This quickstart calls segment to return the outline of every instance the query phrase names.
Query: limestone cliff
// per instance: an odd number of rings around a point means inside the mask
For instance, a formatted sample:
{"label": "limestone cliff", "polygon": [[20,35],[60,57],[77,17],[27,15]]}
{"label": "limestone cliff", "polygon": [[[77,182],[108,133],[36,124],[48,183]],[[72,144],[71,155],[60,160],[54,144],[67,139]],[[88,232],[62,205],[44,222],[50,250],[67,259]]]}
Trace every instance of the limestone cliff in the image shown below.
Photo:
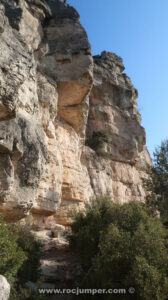
{"label": "limestone cliff", "polygon": [[142,183],[142,177],[146,176],[145,171],[146,163],[151,162],[145,144],[145,132],[141,124],[141,119],[137,109],[136,101],[138,94],[127,75],[123,73],[124,69],[122,59],[112,53],[103,52],[100,56],[92,57],[87,35],[80,23],[77,11],[61,0],[0,0],[0,210],[5,213],[7,220],[12,221],[22,219],[42,229],[56,227],[56,224],[69,225],[73,209],[83,207],[85,202],[92,197],[108,193],[114,201],[124,202],[136,199],[143,201],[145,197],[145,193]]}

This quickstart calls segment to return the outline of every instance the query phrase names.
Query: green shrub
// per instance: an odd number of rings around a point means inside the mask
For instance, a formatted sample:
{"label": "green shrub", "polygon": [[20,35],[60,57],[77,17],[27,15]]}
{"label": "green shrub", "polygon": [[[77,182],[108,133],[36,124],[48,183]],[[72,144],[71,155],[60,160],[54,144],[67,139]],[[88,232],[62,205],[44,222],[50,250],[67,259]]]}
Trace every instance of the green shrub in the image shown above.
{"label": "green shrub", "polygon": [[84,263],[91,265],[92,259],[98,252],[98,246],[100,237],[100,233],[102,228],[106,228],[111,221],[111,216],[110,212],[111,208],[111,200],[107,197],[102,198],[98,198],[94,201],[91,201],[91,203],[86,205],[86,214],[82,212],[77,214],[74,221],[71,226],[72,230],[72,234],[70,237],[70,245],[73,249],[77,249],[81,256]]}
{"label": "green shrub", "polygon": [[0,274],[4,275],[5,276],[9,279],[16,276],[19,270],[25,261],[26,261],[27,257],[22,248],[20,247],[19,246],[18,241],[19,235],[14,225],[10,225],[5,223],[2,216],[0,216]]}
{"label": "green shrub", "polygon": [[27,260],[24,261],[18,273],[18,277],[21,283],[27,282],[30,281],[35,282],[39,279],[40,271],[40,261],[41,253],[40,244],[31,233],[31,228],[26,226],[20,226],[18,230],[19,235],[18,242],[19,247],[23,250],[27,257]]}
{"label": "green shrub", "polygon": [[104,143],[109,143],[109,137],[107,132],[105,131],[96,131],[98,132],[93,132],[92,136],[91,138],[87,140],[86,144],[91,148],[96,151],[102,147]]}
{"label": "green shrub", "polygon": [[[17,241],[19,246],[25,254],[27,258],[23,263],[18,272],[14,282],[13,289],[11,296],[11,300],[36,300],[45,298],[39,295],[37,290],[39,282],[40,276],[40,259],[41,255],[40,244],[31,233],[31,228],[27,226],[17,226],[16,224],[16,229],[18,233],[18,241]],[[33,282],[34,284],[34,289],[29,288],[27,284],[29,282]]]}
{"label": "green shrub", "polygon": [[0,218],[0,274],[6,276],[9,281],[11,285],[11,291],[10,300],[26,300],[42,299],[41,295],[38,295],[35,289],[33,290],[27,286],[27,282],[31,281],[38,285],[38,282],[40,274],[39,270],[40,268],[40,255],[41,257],[40,249],[40,245],[31,233],[31,229],[28,227],[15,224],[6,224],[1,215]]}
{"label": "green shrub", "polygon": [[[168,254],[167,231],[163,226],[159,219],[152,218],[147,213],[144,205],[136,202],[120,205],[112,203],[107,197],[95,200],[86,208],[86,212],[78,214],[72,226],[72,234],[70,244],[73,250],[80,254],[84,271],[84,275],[81,279],[81,287],[90,288],[124,288],[128,291],[128,287],[134,287],[137,292],[133,295],[128,293],[125,295],[101,295],[101,299],[111,299],[158,300],[163,300],[167,298],[168,290],[168,277],[167,270]],[[79,299],[90,299],[88,295],[81,295]]]}
{"label": "green shrub", "polygon": [[38,287],[37,285],[35,289],[28,288],[27,286],[21,286],[17,287],[17,289],[13,287],[12,288],[10,298],[10,300],[45,300],[45,299],[47,300],[45,296],[46,295],[40,295],[38,291]]}

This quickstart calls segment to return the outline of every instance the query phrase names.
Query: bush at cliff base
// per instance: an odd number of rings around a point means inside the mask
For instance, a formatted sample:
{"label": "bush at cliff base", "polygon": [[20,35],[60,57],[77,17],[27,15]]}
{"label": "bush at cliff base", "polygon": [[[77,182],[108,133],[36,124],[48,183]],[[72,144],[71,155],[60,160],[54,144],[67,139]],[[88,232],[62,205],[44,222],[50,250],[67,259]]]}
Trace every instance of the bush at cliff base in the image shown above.
{"label": "bush at cliff base", "polygon": [[[70,244],[73,250],[77,252],[80,256],[84,272],[78,283],[82,288],[113,289],[126,289],[126,294],[113,294],[97,295],[98,299],[110,299],[159,300],[167,299],[168,291],[168,252],[167,231],[163,226],[159,219],[150,217],[147,213],[144,205],[136,202],[120,205],[114,204],[106,196],[93,201],[87,207],[85,213],[78,213],[72,225],[72,234],[70,238]],[[88,294],[79,296],[78,299],[93,299]],[[136,289],[134,294],[129,293],[129,287]]]}
{"label": "bush at cliff base", "polygon": [[37,282],[39,277],[40,255],[40,245],[35,239],[31,233],[30,228],[12,224],[6,224],[1,215],[0,217],[0,274],[5,276],[11,284],[11,291],[10,300],[40,299],[35,291],[28,289],[26,285],[28,281],[32,281]]}
{"label": "bush at cliff base", "polygon": [[10,277],[14,277],[16,276],[19,269],[20,269],[27,257],[23,250],[18,244],[18,237],[19,239],[18,232],[14,230],[13,226],[6,224],[1,215],[0,220],[0,257],[0,273],[8,278]]}

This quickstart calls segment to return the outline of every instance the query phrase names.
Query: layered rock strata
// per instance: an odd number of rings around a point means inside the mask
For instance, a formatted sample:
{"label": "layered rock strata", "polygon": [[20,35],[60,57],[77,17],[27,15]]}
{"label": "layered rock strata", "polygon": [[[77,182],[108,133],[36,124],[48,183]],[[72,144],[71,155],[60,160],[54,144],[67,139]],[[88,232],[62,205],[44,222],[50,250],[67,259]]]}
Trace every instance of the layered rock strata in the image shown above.
{"label": "layered rock strata", "polygon": [[95,132],[104,135],[105,139],[100,142],[101,138],[97,139],[99,143],[94,147],[95,153],[86,147],[83,152],[83,159],[88,171],[94,193],[96,196],[108,192],[111,194],[114,201],[121,203],[127,202],[133,200],[140,200],[144,201],[145,193],[142,180],[146,175],[146,165],[152,163],[145,145],[146,141],[145,131],[141,124],[141,118],[137,108],[137,102],[138,92],[134,87],[129,77],[124,72],[124,66],[121,58],[112,53],[102,52],[102,55],[94,57],[94,74],[93,87],[90,96],[90,106],[87,127],[87,139],[90,143],[94,140],[96,143]]}
{"label": "layered rock strata", "polygon": [[142,177],[146,176],[145,169],[150,160],[145,144],[145,132],[141,124],[141,119],[137,109],[137,91],[133,86],[130,79],[123,73],[124,67],[121,58],[112,53],[103,52],[100,56],[92,57],[87,35],[80,22],[78,13],[64,1],[58,0],[0,0],[0,211],[4,212],[7,220],[12,221],[23,219],[38,228],[44,229],[55,228],[59,224],[66,226],[70,224],[74,210],[84,207],[84,203],[93,197],[108,193],[114,201],[122,203],[136,199],[144,202],[145,192],[142,182]]}

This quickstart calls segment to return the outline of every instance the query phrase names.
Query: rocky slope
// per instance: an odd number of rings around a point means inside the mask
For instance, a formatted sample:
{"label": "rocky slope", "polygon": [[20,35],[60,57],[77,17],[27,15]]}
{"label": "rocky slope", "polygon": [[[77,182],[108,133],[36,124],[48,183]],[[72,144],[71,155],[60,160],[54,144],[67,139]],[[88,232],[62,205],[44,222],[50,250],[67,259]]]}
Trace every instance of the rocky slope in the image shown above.
{"label": "rocky slope", "polygon": [[77,11],[61,0],[0,0],[0,211],[4,212],[8,221],[14,221],[22,219],[32,224],[39,229],[58,229],[57,224],[66,226],[70,224],[73,210],[83,207],[85,202],[92,197],[108,193],[113,200],[121,203],[135,199],[143,201],[145,197],[145,193],[142,183],[142,177],[146,176],[145,172],[146,164],[151,162],[145,144],[145,132],[141,124],[141,119],[137,109],[137,100],[138,93],[125,73],[122,59],[112,53],[103,52],[100,56],[92,57],[87,35],[80,23]]}

